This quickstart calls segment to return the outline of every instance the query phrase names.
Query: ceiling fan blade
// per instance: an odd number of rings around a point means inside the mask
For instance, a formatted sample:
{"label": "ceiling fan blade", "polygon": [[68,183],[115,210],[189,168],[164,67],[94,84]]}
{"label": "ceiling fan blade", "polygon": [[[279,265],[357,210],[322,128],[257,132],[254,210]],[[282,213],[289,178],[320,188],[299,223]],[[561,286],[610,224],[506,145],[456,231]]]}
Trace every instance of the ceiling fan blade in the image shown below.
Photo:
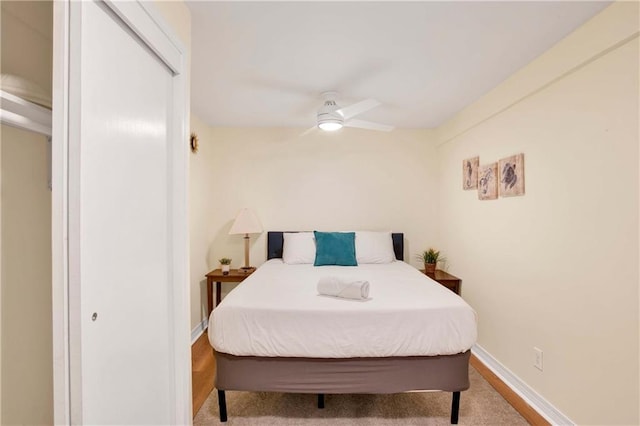
{"label": "ceiling fan blade", "polygon": [[305,136],[313,132],[317,129],[317,126],[314,126],[306,130],[302,133],[301,132],[300,136]]}
{"label": "ceiling fan blade", "polygon": [[343,115],[345,119],[350,119],[350,118],[365,112],[378,106],[382,103],[374,99],[370,98],[342,108],[336,110]]}
{"label": "ceiling fan blade", "polygon": [[383,131],[392,131],[395,127],[393,126],[377,123],[367,121],[358,119],[352,119],[344,123],[346,127],[350,127],[366,129],[370,130]]}

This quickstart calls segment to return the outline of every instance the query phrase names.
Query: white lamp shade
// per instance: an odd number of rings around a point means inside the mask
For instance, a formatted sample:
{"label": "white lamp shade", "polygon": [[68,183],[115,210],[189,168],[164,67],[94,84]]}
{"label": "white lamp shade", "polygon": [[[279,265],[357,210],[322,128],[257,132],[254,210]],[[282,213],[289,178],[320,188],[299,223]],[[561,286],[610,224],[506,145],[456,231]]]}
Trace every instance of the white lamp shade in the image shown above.
{"label": "white lamp shade", "polygon": [[239,213],[236,218],[229,232],[230,235],[235,234],[240,234],[261,233],[263,230],[262,226],[260,222],[252,209],[247,208],[243,208]]}

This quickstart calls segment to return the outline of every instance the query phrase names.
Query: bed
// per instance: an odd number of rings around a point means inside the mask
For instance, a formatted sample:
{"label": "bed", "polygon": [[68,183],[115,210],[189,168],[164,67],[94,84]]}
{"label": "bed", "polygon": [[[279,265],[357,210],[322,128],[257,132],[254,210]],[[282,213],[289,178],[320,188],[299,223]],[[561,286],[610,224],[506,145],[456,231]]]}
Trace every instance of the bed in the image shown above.
{"label": "bed", "polygon": [[[214,309],[209,321],[209,336],[216,360],[215,386],[217,390],[221,423],[227,420],[225,391],[264,391],[318,394],[318,408],[324,407],[324,394],[367,393],[392,393],[434,390],[452,392],[451,424],[457,424],[461,391],[469,388],[468,366],[471,347],[477,337],[475,312],[459,297],[403,262],[403,233],[392,233],[393,250],[398,261],[383,265],[336,266],[290,265],[283,262],[283,232],[269,232],[267,238],[267,262],[245,280]],[[340,274],[365,279],[371,283],[371,296],[367,301],[341,300],[317,295],[315,284],[321,275]]]}

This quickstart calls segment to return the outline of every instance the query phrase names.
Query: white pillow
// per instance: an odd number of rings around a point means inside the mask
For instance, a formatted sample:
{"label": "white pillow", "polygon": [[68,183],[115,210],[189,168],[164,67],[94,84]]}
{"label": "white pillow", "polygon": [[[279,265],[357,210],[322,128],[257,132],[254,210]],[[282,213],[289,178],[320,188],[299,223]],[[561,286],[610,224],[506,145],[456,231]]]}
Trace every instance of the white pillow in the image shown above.
{"label": "white pillow", "polygon": [[375,264],[390,263],[396,260],[393,248],[393,244],[391,232],[356,231],[355,240],[356,257],[358,264]]}
{"label": "white pillow", "polygon": [[287,264],[313,264],[316,256],[316,249],[314,235],[312,232],[299,232],[297,233],[283,233],[284,240],[283,249],[283,262]]}

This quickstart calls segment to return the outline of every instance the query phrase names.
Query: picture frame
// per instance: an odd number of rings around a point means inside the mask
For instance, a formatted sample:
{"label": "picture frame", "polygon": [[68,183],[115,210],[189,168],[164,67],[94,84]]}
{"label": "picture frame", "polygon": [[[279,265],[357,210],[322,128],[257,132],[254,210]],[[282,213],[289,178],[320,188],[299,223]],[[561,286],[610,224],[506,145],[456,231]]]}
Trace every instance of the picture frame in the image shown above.
{"label": "picture frame", "polygon": [[482,165],[478,167],[478,181],[477,188],[479,200],[494,200],[498,198],[498,163],[494,162],[486,165]]}
{"label": "picture frame", "polygon": [[521,196],[525,194],[524,157],[524,154],[522,153],[507,157],[499,160],[499,196],[502,197]]}
{"label": "picture frame", "polygon": [[468,190],[477,189],[478,185],[478,175],[479,157],[478,156],[463,160],[462,166],[462,170],[463,190]]}

